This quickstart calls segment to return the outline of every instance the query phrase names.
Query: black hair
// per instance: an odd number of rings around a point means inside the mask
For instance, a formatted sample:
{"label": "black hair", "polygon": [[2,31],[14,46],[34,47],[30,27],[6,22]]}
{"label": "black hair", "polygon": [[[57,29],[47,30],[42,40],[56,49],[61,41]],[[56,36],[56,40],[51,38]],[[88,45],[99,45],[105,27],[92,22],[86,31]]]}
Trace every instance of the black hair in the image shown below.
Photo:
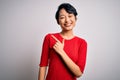
{"label": "black hair", "polygon": [[67,3],[61,3],[63,4],[59,5],[58,10],[56,12],[55,18],[56,18],[58,25],[59,23],[59,19],[58,21],[59,17],[59,13],[61,9],[65,9],[66,11],[67,12],[71,14],[74,14],[75,18],[76,17],[78,13],[77,12],[76,10],[71,4]]}

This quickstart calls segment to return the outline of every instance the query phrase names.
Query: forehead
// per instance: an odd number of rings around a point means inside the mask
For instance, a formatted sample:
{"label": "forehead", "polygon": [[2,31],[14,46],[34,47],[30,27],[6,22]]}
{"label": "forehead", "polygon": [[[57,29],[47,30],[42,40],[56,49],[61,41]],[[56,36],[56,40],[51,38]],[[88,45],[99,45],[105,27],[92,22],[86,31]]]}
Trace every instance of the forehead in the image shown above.
{"label": "forehead", "polygon": [[62,8],[59,13],[59,16],[71,14],[73,13],[69,13],[63,8]]}

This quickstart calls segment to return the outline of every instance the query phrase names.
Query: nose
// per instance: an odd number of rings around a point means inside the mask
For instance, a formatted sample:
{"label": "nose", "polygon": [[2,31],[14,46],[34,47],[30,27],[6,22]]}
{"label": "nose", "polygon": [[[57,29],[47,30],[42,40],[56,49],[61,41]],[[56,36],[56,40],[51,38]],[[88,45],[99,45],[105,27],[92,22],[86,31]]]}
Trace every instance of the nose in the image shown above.
{"label": "nose", "polygon": [[65,21],[67,24],[70,20],[70,18],[68,17],[66,17]]}

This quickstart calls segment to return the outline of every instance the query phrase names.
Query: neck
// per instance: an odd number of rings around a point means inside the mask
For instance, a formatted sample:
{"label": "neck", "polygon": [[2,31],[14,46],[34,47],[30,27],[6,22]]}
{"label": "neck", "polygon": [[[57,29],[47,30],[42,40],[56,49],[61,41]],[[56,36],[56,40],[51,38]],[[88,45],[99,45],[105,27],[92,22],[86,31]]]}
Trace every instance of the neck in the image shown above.
{"label": "neck", "polygon": [[70,39],[74,37],[73,31],[72,30],[70,31],[61,31],[60,33],[62,37],[66,39]]}

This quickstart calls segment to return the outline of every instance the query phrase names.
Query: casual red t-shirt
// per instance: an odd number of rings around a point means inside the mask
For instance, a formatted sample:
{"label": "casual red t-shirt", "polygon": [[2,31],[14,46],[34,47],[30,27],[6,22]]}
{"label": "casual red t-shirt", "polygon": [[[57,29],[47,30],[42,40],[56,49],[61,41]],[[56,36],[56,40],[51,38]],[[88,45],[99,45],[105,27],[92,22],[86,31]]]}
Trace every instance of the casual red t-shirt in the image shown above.
{"label": "casual red t-shirt", "polygon": [[[41,59],[39,66],[49,66],[48,68],[48,72],[46,78],[46,80],[76,80],[76,76],[70,71],[62,59],[55,51],[53,48],[53,46],[56,42],[51,35],[54,35],[58,40],[62,42],[63,38],[62,37],[59,33],[56,33],[52,34],[47,34],[44,39],[42,50]],[[87,48],[87,44],[85,40],[76,36],[74,38],[70,39],[69,40],[65,39],[64,46],[64,50],[71,60],[73,60],[75,64],[77,64],[82,72],[83,73],[86,61],[86,54]]]}

